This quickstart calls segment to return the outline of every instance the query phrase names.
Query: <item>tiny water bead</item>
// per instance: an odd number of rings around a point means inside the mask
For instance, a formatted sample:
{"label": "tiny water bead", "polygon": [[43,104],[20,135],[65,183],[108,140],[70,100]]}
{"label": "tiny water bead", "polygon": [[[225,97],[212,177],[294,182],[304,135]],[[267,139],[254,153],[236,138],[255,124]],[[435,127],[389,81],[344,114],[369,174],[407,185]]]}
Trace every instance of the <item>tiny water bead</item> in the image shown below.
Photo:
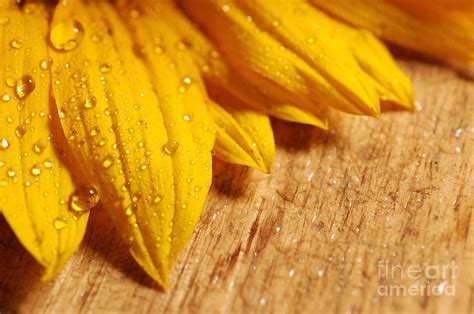
{"label": "tiny water bead", "polygon": [[97,104],[97,100],[96,98],[92,96],[93,97],[88,97],[83,103],[84,110],[85,109],[91,109],[95,108],[96,104]]}
{"label": "tiny water bead", "polygon": [[27,132],[27,128],[23,125],[18,125],[20,126],[17,126],[15,130],[15,134],[18,138],[22,138],[26,133]]}
{"label": "tiny water bead", "polygon": [[156,198],[153,199],[153,203],[156,204],[160,203],[162,199],[162,196],[158,196],[160,195],[154,197]]}
{"label": "tiny water bead", "polygon": [[193,113],[187,113],[183,116],[183,120],[187,122],[189,122],[193,120],[193,115],[194,117]]}
{"label": "tiny water bead", "polygon": [[94,33],[93,35],[92,33],[91,39],[94,43],[98,43],[102,42],[104,38],[102,34],[98,33]]}
{"label": "tiny water bead", "polygon": [[45,161],[44,159],[43,165],[46,169],[50,169],[52,168],[54,164],[52,160],[50,159],[46,159]]}
{"label": "tiny water bead", "polygon": [[87,186],[82,186],[77,188],[70,197],[69,202],[69,209],[74,212],[79,213],[84,213],[89,211],[98,204],[100,198],[98,192],[94,186],[90,185],[85,185]]}
{"label": "tiny water bead", "polygon": [[102,64],[101,64],[99,68],[101,73],[105,74],[111,72],[112,68],[112,65],[108,63],[104,63]]}
{"label": "tiny water bead", "polygon": [[111,167],[113,164],[113,158],[110,156],[108,155],[103,159],[102,163],[102,167],[106,169]]}
{"label": "tiny water bead", "polygon": [[14,87],[16,83],[16,81],[14,77],[7,77],[5,80],[5,84],[9,87]]}
{"label": "tiny water bead", "polygon": [[23,46],[23,41],[19,38],[15,38],[10,41],[10,46],[14,49],[21,49]]}
{"label": "tiny water bead", "polygon": [[16,95],[19,99],[23,99],[33,92],[36,86],[36,83],[34,79],[31,75],[27,74],[26,74],[16,81],[15,87],[15,91]]}
{"label": "tiny water bead", "polygon": [[50,58],[45,59],[41,60],[39,65],[42,70],[48,70],[50,69],[53,62],[54,61]]}
{"label": "tiny water bead", "polygon": [[188,88],[192,83],[193,82],[191,78],[189,77],[185,77],[184,79],[183,77],[182,83],[178,88],[178,92],[181,93],[181,94],[186,92]]}
{"label": "tiny water bead", "polygon": [[57,230],[61,230],[65,228],[66,226],[66,221],[64,219],[58,218],[54,220],[53,224],[55,229]]}
{"label": "tiny water bead", "polygon": [[4,138],[2,139],[0,139],[0,151],[2,150],[6,150],[10,145],[8,140]]}
{"label": "tiny water bead", "polygon": [[46,145],[45,142],[41,141],[39,141],[33,144],[33,150],[36,154],[40,154],[46,149]]}
{"label": "tiny water bead", "polygon": [[93,127],[90,132],[89,131],[90,136],[94,137],[100,134],[100,128],[98,127]]}
{"label": "tiny water bead", "polygon": [[2,97],[2,101],[5,102],[6,102],[10,101],[11,97],[9,94],[5,93]]}
{"label": "tiny water bead", "polygon": [[190,77],[186,77],[183,79],[183,83],[186,85],[190,85],[192,83],[192,79]]}
{"label": "tiny water bead", "polygon": [[163,147],[163,150],[166,154],[171,155],[175,154],[179,147],[179,142],[173,139],[169,139]]}
{"label": "tiny water bead", "polygon": [[159,45],[155,45],[154,49],[154,53],[157,54],[162,54],[164,52],[164,48],[163,47]]}
{"label": "tiny water bead", "polygon": [[30,173],[31,173],[32,176],[39,176],[41,173],[42,172],[40,167],[38,165],[34,165],[31,169]]}
{"label": "tiny water bead", "polygon": [[51,30],[49,35],[49,39],[51,44],[56,50],[64,52],[70,51],[75,49],[79,46],[83,39],[84,35],[84,29],[82,25],[79,21],[71,19],[67,19],[60,22],[53,26]]}
{"label": "tiny water bead", "polygon": [[9,168],[6,173],[7,176],[11,178],[14,178],[16,175],[16,173],[14,169],[10,168]]}
{"label": "tiny water bead", "polygon": [[457,128],[454,132],[454,137],[459,138],[460,138],[463,130],[462,128]]}

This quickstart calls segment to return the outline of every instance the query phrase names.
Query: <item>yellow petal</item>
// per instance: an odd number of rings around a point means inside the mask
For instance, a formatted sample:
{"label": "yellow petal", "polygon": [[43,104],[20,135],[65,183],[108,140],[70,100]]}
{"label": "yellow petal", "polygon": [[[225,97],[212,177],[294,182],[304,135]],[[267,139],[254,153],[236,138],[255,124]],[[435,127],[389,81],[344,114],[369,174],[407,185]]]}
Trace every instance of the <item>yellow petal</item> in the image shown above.
{"label": "yellow petal", "polygon": [[168,1],[160,2],[149,1],[147,9],[148,14],[156,14],[157,17],[166,21],[181,34],[182,38],[177,44],[180,49],[189,51],[195,62],[199,67],[202,76],[206,84],[206,88],[213,99],[221,94],[226,94],[226,97],[231,97],[240,102],[245,106],[264,113],[270,116],[284,120],[318,126],[327,127],[326,123],[316,116],[293,105],[281,103],[281,100],[277,99],[272,95],[264,95],[254,86],[244,80],[226,64],[210,41],[192,25],[175,6],[174,4]]}
{"label": "yellow petal", "polygon": [[243,108],[223,107],[211,101],[210,106],[211,113],[214,120],[217,125],[216,142],[214,148],[217,157],[227,162],[237,164],[253,167],[266,173],[270,173],[275,149],[273,135],[269,118],[266,115]]}
{"label": "yellow petal", "polygon": [[368,31],[351,31],[345,27],[346,38],[353,52],[355,58],[360,66],[364,71],[364,79],[374,86],[377,91],[382,102],[390,102],[405,107],[409,109],[413,109],[414,103],[413,87],[407,76],[400,70],[387,49],[383,44]]}
{"label": "yellow petal", "polygon": [[154,89],[161,97],[163,116],[170,125],[166,128],[170,137],[179,141],[182,152],[174,157],[173,166],[175,174],[176,198],[170,258],[173,262],[189,240],[199,219],[211,181],[211,152],[215,139],[212,120],[207,108],[208,99],[198,70],[189,54],[181,49],[180,42],[181,38],[174,30],[172,24],[168,24],[148,10],[146,6],[140,6],[125,10],[120,10],[122,17],[127,23],[136,41],[135,53],[139,50],[138,54],[144,63],[152,80]]}
{"label": "yellow petal", "polygon": [[[286,46],[297,54],[330,83],[323,85],[325,90],[329,90],[339,101],[335,101],[332,105],[340,110],[357,113],[358,110],[366,114],[379,115],[379,100],[373,87],[362,79],[363,72],[354,58],[351,49],[347,49],[346,30],[339,28],[338,22],[319,11],[314,9],[303,0],[284,1],[278,0],[271,3],[265,2],[255,2],[251,0],[236,0],[235,4],[252,16],[256,24],[271,34]],[[347,98],[351,103],[345,102],[337,92]],[[334,87],[337,91],[330,91]],[[355,106],[359,110],[351,109]]]}
{"label": "yellow petal", "polygon": [[[327,82],[305,62],[275,39],[252,22],[248,21],[245,13],[235,8],[226,13],[221,8],[226,2],[206,0],[197,2],[185,1],[180,2],[188,14],[203,27],[207,34],[213,39],[226,61],[229,62],[242,79],[248,81],[257,88],[260,93],[273,99],[277,99],[282,103],[295,105],[308,112],[320,118],[320,127],[327,128],[325,113],[328,104],[321,93],[326,93],[327,89],[321,87]],[[218,31],[218,29],[226,29],[225,33]]]}
{"label": "yellow petal", "polygon": [[[244,76],[250,81],[257,83],[262,91],[268,91],[288,103],[294,102],[303,109],[309,110],[329,105],[351,113],[379,115],[379,98],[374,87],[359,79],[362,71],[353,57],[344,40],[333,36],[333,20],[308,6],[304,1],[276,1],[268,2],[203,0],[198,2],[182,0],[181,3],[187,13],[195,20],[216,43],[226,59]],[[226,32],[217,31],[226,27]],[[274,89],[276,82],[278,90]]]}
{"label": "yellow petal", "polygon": [[284,103],[279,99],[270,93],[265,94],[250,82],[246,81],[228,67],[220,57],[212,57],[211,61],[205,63],[203,76],[206,82],[207,89],[211,98],[220,103],[223,98],[226,101],[231,98],[233,102],[238,102],[240,106],[264,113],[268,115],[282,120],[316,126],[324,129],[328,128],[327,121],[325,118],[325,108],[323,108],[316,114],[298,107],[292,104]]}
{"label": "yellow petal", "polygon": [[[182,79],[178,60],[172,64],[170,56],[163,55],[159,62],[161,71],[158,79],[156,63],[144,63],[136,54],[142,55],[115,9],[108,3],[73,3],[68,6],[58,5],[53,22],[53,28],[65,22],[78,23],[85,34],[74,49],[66,51],[51,50],[56,63],[54,70],[54,94],[62,116],[61,121],[72,149],[86,169],[89,176],[97,185],[104,204],[123,238],[129,243],[131,253],[148,274],[161,284],[166,285],[170,265],[190,235],[201,211],[211,180],[211,163],[212,133],[206,127],[205,112],[199,112],[199,106],[192,112],[179,93]],[[194,113],[194,122],[188,123],[182,118],[188,113]],[[70,34],[64,31],[63,35],[66,40]],[[149,41],[149,45],[155,44],[152,36]],[[152,34],[151,29],[144,29],[148,34]]]}
{"label": "yellow petal", "polygon": [[439,0],[435,1],[387,0],[376,1],[364,0],[349,1],[341,0],[310,0],[313,4],[335,16],[350,23],[367,29],[386,40],[401,46],[411,49],[447,62],[471,66],[474,62],[474,5],[464,0],[454,1]]}
{"label": "yellow petal", "polygon": [[234,0],[235,5],[252,17],[255,23],[280,40],[283,44],[288,46],[310,65],[315,69],[341,93],[351,100],[352,104],[340,103],[336,102],[332,105],[341,110],[351,112],[351,108],[346,106],[357,106],[362,112],[378,114],[379,101],[389,100],[407,107],[412,107],[411,86],[409,81],[399,69],[385,47],[375,38],[368,33],[358,31],[330,17],[311,6],[302,0],[262,2],[258,2],[251,0]]}
{"label": "yellow petal", "polygon": [[75,179],[80,189],[84,187],[79,171],[71,158],[66,156],[68,152],[64,144],[64,136],[58,123],[56,110],[50,100],[50,85],[49,60],[45,37],[47,36],[48,17],[42,5],[28,5],[28,14],[20,12],[15,6],[5,10],[6,2],[1,2],[0,17],[8,17],[8,21],[0,25],[0,92],[2,96],[0,110],[0,210],[22,244],[46,270],[43,279],[48,281],[59,271],[72,253],[78,248],[84,233],[88,216],[88,210],[98,201],[95,196],[90,207],[74,208],[69,206],[75,188],[71,177],[66,169],[66,161],[75,171]]}

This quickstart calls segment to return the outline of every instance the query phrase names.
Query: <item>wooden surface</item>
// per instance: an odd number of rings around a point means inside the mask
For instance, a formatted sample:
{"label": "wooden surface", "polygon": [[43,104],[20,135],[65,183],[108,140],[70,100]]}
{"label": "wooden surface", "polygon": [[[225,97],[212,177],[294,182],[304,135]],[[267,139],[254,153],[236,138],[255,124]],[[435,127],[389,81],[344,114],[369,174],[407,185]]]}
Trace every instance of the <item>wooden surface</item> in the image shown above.
{"label": "wooden surface", "polygon": [[[413,80],[421,109],[415,112],[388,112],[380,119],[346,116],[332,123],[334,131],[326,133],[308,127],[280,122],[274,122],[278,147],[273,175],[266,175],[240,167],[217,163],[215,167],[215,183],[194,236],[174,267],[171,278],[172,286],[164,292],[155,286],[133,261],[103,212],[95,210],[82,246],[55,281],[44,285],[38,281],[42,270],[19,245],[4,221],[0,219],[0,313],[12,311],[54,313],[73,312],[95,313],[108,312],[154,313],[167,312],[212,313],[217,312],[316,313],[321,311],[331,313],[386,312],[471,313],[473,305],[473,191],[474,84],[441,67],[413,61],[400,61]],[[450,265],[454,262],[457,268],[454,278],[432,278],[402,279],[399,273],[381,278],[379,264],[383,263],[400,267]],[[382,296],[378,291],[380,285],[424,285],[455,285],[455,296]]]}

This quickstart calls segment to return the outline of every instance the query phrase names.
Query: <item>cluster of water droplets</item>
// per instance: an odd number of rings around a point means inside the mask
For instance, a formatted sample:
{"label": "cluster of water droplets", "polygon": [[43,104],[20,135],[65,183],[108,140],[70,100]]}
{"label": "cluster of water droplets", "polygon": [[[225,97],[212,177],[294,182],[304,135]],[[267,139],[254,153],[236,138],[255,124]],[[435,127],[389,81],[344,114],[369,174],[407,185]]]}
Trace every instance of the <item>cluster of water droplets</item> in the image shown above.
{"label": "cluster of water droplets", "polygon": [[[49,186],[56,189],[55,193],[60,197],[59,205],[67,206],[73,217],[77,219],[96,205],[99,200],[98,192],[94,186],[79,186],[69,197],[61,198],[60,192],[61,184],[56,178],[61,177],[58,173],[63,166],[48,154],[56,154],[51,146],[55,145],[53,135],[44,136],[38,128],[38,123],[49,125],[52,118],[49,112],[48,103],[44,103],[44,108],[38,109],[39,104],[34,102],[39,100],[30,98],[37,90],[37,83],[43,79],[49,79],[51,69],[54,63],[52,58],[46,57],[39,61],[36,67],[32,66],[24,69],[28,72],[21,74],[21,70],[6,66],[4,70],[3,92],[0,96],[0,105],[5,107],[1,109],[11,113],[6,116],[4,123],[4,130],[13,130],[12,134],[0,133],[0,171],[4,173],[4,177],[0,179],[0,188],[7,188],[12,184],[22,183],[24,188],[29,188],[35,185],[38,190],[43,190],[42,194],[46,199],[50,194],[45,186]],[[66,52],[75,49],[80,43],[84,34],[84,30],[79,22],[68,20],[53,27],[49,35],[49,44],[57,50]],[[8,47],[14,56],[21,54],[27,55],[33,53],[28,38],[24,38],[14,35],[8,42]],[[67,215],[55,218],[52,225],[58,230],[63,230],[67,225]],[[0,17],[0,27],[14,27],[9,18]],[[42,176],[48,181],[47,185],[39,183]],[[24,141],[31,142],[29,150]],[[15,155],[21,162],[14,161]],[[28,163],[34,164],[28,168]],[[34,121],[41,118],[41,122]],[[1,202],[8,201],[2,198]],[[6,36],[11,32],[5,32]],[[30,55],[32,60],[34,55]],[[49,211],[49,207],[44,209]]]}
{"label": "cluster of water droplets", "polygon": [[[128,115],[133,109],[141,113],[143,93],[132,98],[137,102],[126,106],[121,102],[115,100],[122,95],[115,95],[107,84],[117,75],[125,76],[123,64],[104,57],[102,61],[72,58],[70,63],[46,57],[38,63],[34,71],[15,76],[7,77],[5,83],[10,90],[0,96],[0,105],[11,105],[15,100],[19,109],[31,102],[30,98],[37,88],[37,83],[42,79],[50,79],[54,88],[58,95],[71,86],[72,93],[61,104],[57,99],[58,115],[62,125],[69,125],[65,129],[66,140],[73,146],[73,150],[86,149],[92,151],[98,176],[98,181],[108,182],[110,186],[119,186],[119,192],[112,189],[103,191],[102,186],[86,185],[79,186],[68,196],[60,200],[61,204],[67,207],[73,218],[77,219],[97,205],[99,201],[99,192],[114,197],[117,207],[123,208],[123,215],[129,218],[130,225],[136,228],[140,225],[146,228],[152,221],[140,221],[137,213],[141,205],[158,209],[150,215],[161,223],[169,221],[169,226],[173,228],[173,222],[166,216],[174,202],[167,199],[163,192],[163,184],[155,186],[150,190],[140,190],[142,180],[160,181],[155,179],[163,172],[162,168],[152,169],[150,161],[155,153],[172,157],[178,154],[189,155],[189,164],[193,167],[202,167],[194,156],[199,155],[205,147],[199,138],[195,137],[196,151],[190,151],[176,139],[171,137],[161,145],[161,149],[151,149],[145,138],[140,139],[144,128],[151,128],[146,123],[146,116],[135,122],[136,113]],[[98,50],[108,48],[104,44],[111,33],[108,27],[99,22],[86,25],[75,19],[66,19],[58,22],[54,22],[46,39],[50,47],[65,60],[86,42],[99,45]],[[51,153],[52,137],[35,141],[31,148],[32,154],[45,155],[44,162],[36,163],[30,170],[29,176],[39,179],[45,171],[51,172],[59,166],[54,158],[46,156],[45,152]],[[14,136],[0,136],[0,153],[10,150],[15,139],[27,138],[31,141],[29,122],[30,117],[21,121],[14,129]],[[196,199],[201,198],[210,185],[180,172],[178,181],[189,186],[189,195]],[[184,75],[177,84],[177,97],[184,98],[196,82],[192,75]],[[13,37],[9,42],[9,50],[27,53],[25,49],[29,48],[27,38]],[[69,215],[53,217],[53,227],[59,231],[69,228]],[[6,168],[0,157],[0,171],[5,170],[7,179],[16,182],[22,169]],[[180,121],[171,122],[167,127],[172,128],[179,123],[195,123],[195,112],[184,112]],[[159,40],[155,40],[153,52],[156,56],[162,55],[168,48]],[[177,51],[184,51],[190,45],[183,40],[176,43]],[[91,82],[96,72],[100,76],[101,91]],[[100,121],[106,115],[113,123],[107,126],[102,123],[90,124],[91,121]],[[163,240],[157,232],[156,239],[157,248],[165,241],[171,242],[171,236]],[[189,205],[186,200],[174,205],[185,210]],[[194,217],[190,217],[189,224],[180,228],[193,228]],[[9,19],[0,17],[0,27],[9,23]],[[49,120],[53,117],[46,111],[38,114]],[[168,67],[171,72],[178,68],[172,61]],[[135,233],[130,232],[130,243],[134,242]],[[207,162],[203,167],[210,172],[211,164]],[[89,118],[86,129],[83,125],[85,116]],[[0,188],[9,184],[0,179]],[[10,117],[8,123],[16,123],[15,117]],[[127,204],[123,195],[129,194],[130,198]],[[166,96],[159,101],[167,102]],[[140,84],[140,82],[130,82],[130,84]],[[130,175],[131,170],[137,174]],[[216,59],[218,54],[214,52]]]}
{"label": "cluster of water droplets", "polygon": [[[169,219],[164,212],[174,201],[168,200],[163,204],[165,197],[163,183],[157,184],[150,190],[141,186],[145,179],[160,183],[158,178],[165,169],[153,167],[154,154],[173,156],[178,154],[187,155],[191,166],[197,167],[199,160],[194,158],[194,154],[199,155],[204,146],[200,144],[201,139],[195,137],[196,147],[202,147],[195,151],[189,151],[176,138],[170,137],[161,146],[159,151],[149,144],[144,136],[143,128],[149,128],[146,116],[136,120],[139,115],[143,113],[142,107],[146,105],[142,103],[143,93],[130,99],[136,104],[125,104],[108,84],[118,76],[125,75],[123,63],[105,58],[102,63],[92,60],[82,60],[82,64],[58,64],[54,66],[60,68],[63,74],[57,74],[56,69],[51,68],[53,88],[61,89],[64,84],[72,84],[74,88],[70,98],[59,104],[59,115],[63,125],[67,122],[66,135],[69,142],[77,149],[89,149],[97,161],[96,166],[100,181],[121,187],[118,192],[111,190],[105,193],[114,198],[116,206],[124,209],[123,215],[128,217],[129,223],[134,229],[140,225],[146,228],[152,221],[140,220],[138,212],[142,206],[146,208],[158,208],[150,216],[160,220],[160,224]],[[86,28],[77,21],[67,20],[54,25],[49,36],[49,42],[58,53],[68,53],[78,48],[89,38],[95,44],[107,45],[107,29],[98,22]],[[190,194],[198,200],[210,184],[195,183],[195,178],[180,173],[177,179],[189,185]],[[195,83],[193,77],[184,75],[177,85],[177,97],[184,97]],[[184,112],[180,120],[168,123],[167,128],[175,128],[178,124],[195,122],[195,112]],[[156,40],[152,53],[159,56],[168,49],[160,40]],[[94,73],[99,73],[103,89],[97,91],[97,85],[91,82],[94,78],[90,76]],[[80,209],[95,202],[78,201],[70,202],[70,207],[74,209],[76,203]],[[183,40],[175,44],[179,50],[186,49],[187,45]],[[171,238],[162,239],[157,234],[156,239],[157,247],[164,241],[171,241]],[[189,205],[185,200],[175,205],[185,210]],[[174,63],[170,63],[168,67],[171,72],[177,69]],[[112,124],[105,125],[104,116],[109,117]],[[79,200],[87,197],[87,193],[78,193]],[[129,238],[131,245],[136,235],[133,231]],[[84,117],[87,117],[87,131],[83,126]],[[179,228],[192,228],[192,218],[188,225]],[[209,163],[204,166],[207,171],[211,171]],[[166,103],[168,100],[166,95],[160,102]],[[127,194],[131,195],[129,201],[125,198]],[[90,124],[95,120],[103,123]],[[130,82],[130,84],[140,84],[140,82]],[[170,228],[174,223],[170,222]]]}

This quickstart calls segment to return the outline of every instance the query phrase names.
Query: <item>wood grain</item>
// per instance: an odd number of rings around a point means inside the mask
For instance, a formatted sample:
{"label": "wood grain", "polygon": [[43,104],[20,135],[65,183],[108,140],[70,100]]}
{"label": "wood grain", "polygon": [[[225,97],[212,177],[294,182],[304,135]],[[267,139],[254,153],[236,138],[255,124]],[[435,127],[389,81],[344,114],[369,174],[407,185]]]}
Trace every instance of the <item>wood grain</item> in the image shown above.
{"label": "wood grain", "polygon": [[[85,312],[176,313],[253,312],[276,313],[379,313],[383,312],[472,313],[474,289],[473,280],[473,192],[474,83],[464,80],[448,69],[415,61],[401,60],[401,65],[413,79],[421,110],[413,112],[395,111],[385,113],[380,120],[336,114],[332,118],[333,131],[327,133],[308,127],[280,122],[274,123],[278,147],[273,174],[266,175],[245,168],[216,163],[214,185],[200,222],[191,241],[175,265],[171,278],[172,285],[166,292],[156,286],[133,261],[103,212],[99,209],[94,211],[83,245],[54,282],[40,284],[41,269],[20,246],[4,221],[0,221],[0,312],[48,313]],[[444,284],[455,285],[455,296],[384,296],[379,293],[380,285],[433,285],[443,283],[444,278],[403,278],[399,275],[381,278],[378,263],[399,267],[449,265],[454,262],[458,269]]]}

